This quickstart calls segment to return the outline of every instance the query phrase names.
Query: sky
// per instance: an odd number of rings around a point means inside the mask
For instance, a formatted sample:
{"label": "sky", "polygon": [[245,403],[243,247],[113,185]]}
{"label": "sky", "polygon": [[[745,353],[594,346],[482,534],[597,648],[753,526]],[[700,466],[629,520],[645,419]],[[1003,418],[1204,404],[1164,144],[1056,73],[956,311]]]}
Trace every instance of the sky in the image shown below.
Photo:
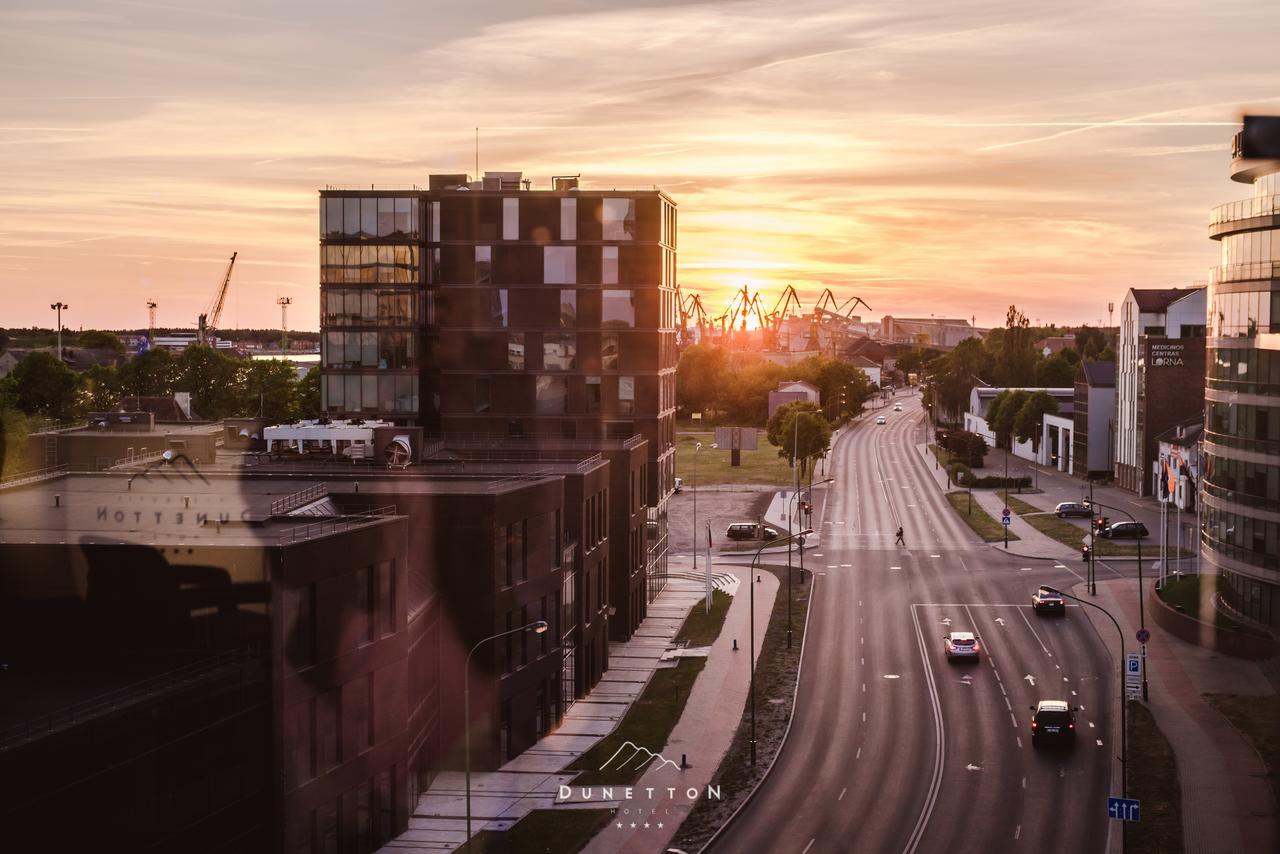
{"label": "sky", "polygon": [[290,328],[319,328],[317,191],[328,185],[425,185],[429,172],[474,172],[478,126],[480,170],[518,170],[545,188],[554,174],[581,173],[585,187],[661,186],[679,205],[679,282],[712,309],[745,284],[769,307],[790,282],[809,306],[826,286],[841,302],[857,295],[873,308],[862,316],[947,314],[999,326],[1011,302],[1040,323],[1098,323],[1130,287],[1188,286],[1206,280],[1218,247],[1206,237],[1209,208],[1250,194],[1228,179],[1229,141],[1244,111],[1280,113],[1280,4],[1270,0],[1168,0],[975,2],[971,0],[621,3],[614,0],[474,0],[470,2],[165,2],[0,0],[0,154],[6,167],[0,203],[0,326],[54,325],[50,302],[62,300],[67,327],[139,328],[153,299],[160,326],[191,326],[213,297],[232,251],[239,252],[222,326],[278,327],[277,297],[291,297]]}

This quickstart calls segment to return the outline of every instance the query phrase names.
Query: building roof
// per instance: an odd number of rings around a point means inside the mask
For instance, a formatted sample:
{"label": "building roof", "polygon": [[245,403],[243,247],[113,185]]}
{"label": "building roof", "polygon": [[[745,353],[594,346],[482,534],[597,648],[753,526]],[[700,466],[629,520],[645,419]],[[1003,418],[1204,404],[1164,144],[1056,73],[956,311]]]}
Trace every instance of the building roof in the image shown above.
{"label": "building roof", "polygon": [[847,360],[856,367],[863,368],[880,368],[881,364],[863,355],[854,355]]}
{"label": "building roof", "polygon": [[1115,388],[1117,368],[1116,362],[1104,361],[1081,362],[1081,368],[1084,381],[1087,385],[1097,388]]}
{"label": "building roof", "polygon": [[1155,437],[1157,441],[1182,447],[1193,447],[1199,442],[1204,429],[1203,416],[1197,415],[1176,424]]}
{"label": "building roof", "polygon": [[821,391],[812,384],[804,381],[796,380],[780,382],[776,389],[777,392],[810,392],[817,395]]}
{"label": "building roof", "polygon": [[1168,307],[1179,300],[1205,289],[1200,287],[1195,288],[1140,289],[1131,287],[1130,291],[1140,311],[1144,313],[1164,313]]}

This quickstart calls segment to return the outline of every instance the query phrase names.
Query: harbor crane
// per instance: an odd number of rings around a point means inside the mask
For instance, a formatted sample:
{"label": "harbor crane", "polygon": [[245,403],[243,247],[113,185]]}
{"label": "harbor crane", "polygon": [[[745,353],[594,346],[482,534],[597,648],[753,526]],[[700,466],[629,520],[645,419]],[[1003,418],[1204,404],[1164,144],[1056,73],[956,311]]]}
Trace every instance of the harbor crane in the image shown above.
{"label": "harbor crane", "polygon": [[238,252],[233,252],[220,285],[213,299],[204,313],[199,314],[198,322],[197,343],[205,344],[209,332],[217,329],[223,309],[232,273]]}

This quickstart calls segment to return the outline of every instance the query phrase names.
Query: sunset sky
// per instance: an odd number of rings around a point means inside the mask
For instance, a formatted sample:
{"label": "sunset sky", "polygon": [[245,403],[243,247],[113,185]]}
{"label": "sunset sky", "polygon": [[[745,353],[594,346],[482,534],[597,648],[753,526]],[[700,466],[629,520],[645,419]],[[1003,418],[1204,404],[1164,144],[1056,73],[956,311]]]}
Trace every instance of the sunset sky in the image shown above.
{"label": "sunset sky", "polygon": [[1227,179],[1228,142],[1243,110],[1280,112],[1280,4],[1274,0],[1053,2],[660,2],[641,5],[603,0],[472,0],[468,2],[29,2],[6,0],[0,8],[0,148],[6,168],[0,208],[0,326],[53,325],[52,300],[69,303],[68,327],[145,327],[147,298],[157,300],[160,325],[191,326],[213,293],[232,250],[240,253],[222,326],[278,326],[277,296],[292,296],[291,328],[318,328],[317,190],[328,184],[425,184],[428,172],[474,172],[474,127],[480,130],[480,170],[521,170],[541,187],[555,174],[582,173],[586,186],[660,185],[680,206],[679,279],[711,308],[744,283],[762,290],[769,306],[789,281],[809,303],[827,285],[841,298],[860,296],[881,314],[976,316],[980,325],[999,324],[1010,301],[1034,319],[1096,323],[1130,286],[1179,286],[1206,279],[1217,252],[1205,229],[1211,206],[1249,195]]}

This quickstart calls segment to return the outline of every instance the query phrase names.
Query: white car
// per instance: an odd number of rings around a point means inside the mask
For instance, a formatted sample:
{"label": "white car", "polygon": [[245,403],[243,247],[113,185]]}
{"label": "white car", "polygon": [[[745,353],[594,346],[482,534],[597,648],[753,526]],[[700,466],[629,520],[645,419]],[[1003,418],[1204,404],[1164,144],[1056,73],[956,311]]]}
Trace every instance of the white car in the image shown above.
{"label": "white car", "polygon": [[885,416],[879,416],[876,420],[876,425],[883,425],[887,424],[887,420]]}
{"label": "white car", "polygon": [[898,412],[904,411],[901,405],[902,404],[895,404],[893,408],[893,411]]}
{"label": "white car", "polygon": [[977,660],[981,649],[973,632],[956,631],[944,636],[945,645],[944,649],[947,660],[958,659],[966,659]]}

